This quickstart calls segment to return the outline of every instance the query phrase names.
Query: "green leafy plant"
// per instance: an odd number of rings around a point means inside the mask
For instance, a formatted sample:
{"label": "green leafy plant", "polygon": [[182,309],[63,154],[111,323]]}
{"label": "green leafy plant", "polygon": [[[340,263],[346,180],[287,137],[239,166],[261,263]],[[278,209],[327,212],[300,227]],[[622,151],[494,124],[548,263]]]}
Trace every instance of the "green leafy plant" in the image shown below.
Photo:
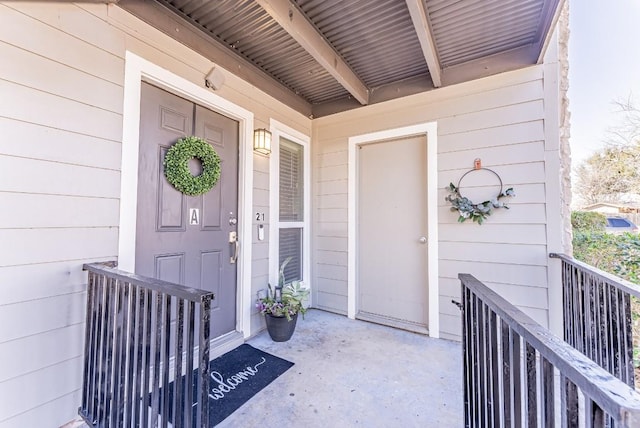
{"label": "green leafy plant", "polygon": [[[220,177],[220,158],[211,145],[201,138],[193,136],[189,136],[179,139],[167,152],[164,158],[164,173],[169,183],[181,192],[187,195],[194,196],[206,193],[216,184]],[[193,158],[200,160],[202,164],[202,174],[195,176],[192,175],[188,165],[189,161]]]}
{"label": "green leafy plant", "polygon": [[591,265],[635,283],[640,284],[640,235],[628,232],[618,235],[611,234],[605,232],[606,217],[599,213],[573,211],[572,216],[574,257]]}
{"label": "green leafy plant", "polygon": [[259,298],[256,306],[262,314],[268,314],[277,317],[285,317],[290,321],[295,314],[300,313],[304,316],[306,309],[303,302],[309,295],[309,289],[305,287],[301,281],[294,281],[290,283],[286,283],[284,272],[285,268],[292,258],[288,257],[282,264],[279,269],[278,276],[278,286],[274,288],[268,283],[268,291],[266,297]]}
{"label": "green leafy plant", "polygon": [[[575,258],[598,268],[602,270],[621,277],[636,284],[640,284],[640,236],[636,234],[626,233],[619,235],[610,234],[605,232],[606,217],[600,213],[588,212],[572,212],[573,240],[573,253]],[[635,368],[640,368],[640,301],[632,295],[631,304],[633,331],[633,360]]]}
{"label": "green leafy plant", "polygon": [[466,197],[461,196],[459,189],[452,182],[446,189],[450,194],[444,199],[453,206],[449,209],[453,212],[457,211],[459,215],[458,220],[461,223],[469,219],[481,225],[487,217],[492,214],[493,209],[501,208],[510,209],[501,199],[508,197],[516,197],[513,188],[509,188],[499,193],[495,198],[476,204]]}
{"label": "green leafy plant", "polygon": [[585,232],[589,231],[594,232],[598,231],[603,233],[607,224],[605,215],[597,212],[577,211],[573,211],[571,214],[571,223],[574,231]]}

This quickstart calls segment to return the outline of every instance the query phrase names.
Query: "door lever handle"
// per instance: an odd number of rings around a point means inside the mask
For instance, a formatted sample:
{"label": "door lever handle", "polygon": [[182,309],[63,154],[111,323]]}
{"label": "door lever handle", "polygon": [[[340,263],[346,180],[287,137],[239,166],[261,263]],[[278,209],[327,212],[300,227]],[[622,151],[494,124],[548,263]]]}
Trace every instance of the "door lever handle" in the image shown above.
{"label": "door lever handle", "polygon": [[234,243],[234,253],[230,258],[230,262],[231,264],[235,264],[237,262],[239,250],[239,243],[237,239]]}
{"label": "door lever handle", "polygon": [[234,244],[234,252],[231,256],[230,258],[230,262],[231,264],[235,264],[237,260],[239,251],[239,244],[237,234],[237,232],[233,231],[232,230],[229,234],[229,243]]}

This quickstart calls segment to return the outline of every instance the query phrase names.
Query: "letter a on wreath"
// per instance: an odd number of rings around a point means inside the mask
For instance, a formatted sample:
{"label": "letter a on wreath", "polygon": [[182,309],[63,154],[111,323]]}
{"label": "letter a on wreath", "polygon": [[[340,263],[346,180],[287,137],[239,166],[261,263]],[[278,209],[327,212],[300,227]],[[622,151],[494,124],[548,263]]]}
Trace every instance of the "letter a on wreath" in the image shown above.
{"label": "letter a on wreath", "polygon": [[[165,176],[169,183],[181,192],[187,195],[194,196],[206,193],[213,188],[219,179],[220,175],[220,158],[212,146],[201,138],[193,136],[188,136],[180,139],[168,150],[164,158],[164,170]],[[201,174],[196,176],[192,175],[189,169],[188,164],[193,157],[201,161],[203,170]]]}

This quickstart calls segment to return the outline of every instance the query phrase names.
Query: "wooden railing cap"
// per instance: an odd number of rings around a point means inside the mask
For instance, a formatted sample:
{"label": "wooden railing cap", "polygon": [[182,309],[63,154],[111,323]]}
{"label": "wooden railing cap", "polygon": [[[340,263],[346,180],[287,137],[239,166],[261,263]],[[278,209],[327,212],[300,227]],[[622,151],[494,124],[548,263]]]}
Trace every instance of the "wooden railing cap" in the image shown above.
{"label": "wooden railing cap", "polygon": [[83,270],[106,276],[117,280],[127,282],[145,288],[199,303],[215,299],[214,293],[203,290],[193,288],[170,282],[144,276],[120,270],[114,267],[110,267],[104,263],[92,263],[83,265]]}

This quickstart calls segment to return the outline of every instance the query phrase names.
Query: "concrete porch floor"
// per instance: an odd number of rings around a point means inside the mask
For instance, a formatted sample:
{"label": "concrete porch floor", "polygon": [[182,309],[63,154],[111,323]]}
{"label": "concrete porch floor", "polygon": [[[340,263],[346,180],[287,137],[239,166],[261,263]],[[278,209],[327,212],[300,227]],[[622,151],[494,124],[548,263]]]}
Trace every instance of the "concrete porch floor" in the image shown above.
{"label": "concrete porch floor", "polygon": [[266,331],[247,341],[250,345],[293,362],[294,366],[251,399],[218,426],[222,427],[260,427],[293,423],[297,426],[320,427],[463,427],[461,345],[454,342],[429,338],[421,335],[357,320],[317,310],[310,310],[303,319],[299,319],[294,335],[290,341],[282,343],[273,342]]}
{"label": "concrete porch floor", "polygon": [[[295,363],[293,367],[257,394],[221,423],[217,427],[240,427],[244,428],[286,425],[313,427],[395,427],[446,428],[463,426],[461,345],[455,342],[434,339],[421,335],[357,320],[318,310],[310,310],[303,321],[300,317],[294,336],[290,341],[282,343],[273,342],[266,331],[247,341],[250,345]],[[83,424],[76,422],[65,427],[87,427]]]}

